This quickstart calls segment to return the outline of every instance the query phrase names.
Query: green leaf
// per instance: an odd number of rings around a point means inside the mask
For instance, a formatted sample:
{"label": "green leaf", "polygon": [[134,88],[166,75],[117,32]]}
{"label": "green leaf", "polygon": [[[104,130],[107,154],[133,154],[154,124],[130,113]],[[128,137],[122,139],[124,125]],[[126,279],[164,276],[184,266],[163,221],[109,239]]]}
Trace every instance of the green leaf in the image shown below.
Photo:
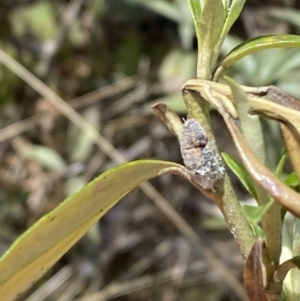
{"label": "green leaf", "polygon": [[11,301],[28,288],[37,280],[57,261],[111,208],[125,195],[134,188],[143,182],[149,179],[163,174],[182,171],[183,167],[175,163],[155,160],[143,160],[125,164],[108,171],[104,173],[86,186],[80,191],[69,198],[54,210],[43,217],[29,229],[19,238],[18,238],[0,260],[0,295],[2,301]]}
{"label": "green leaf", "polygon": [[272,198],[268,203],[261,206],[253,206],[245,205],[243,206],[243,210],[248,220],[251,225],[255,225],[258,224],[266,213],[274,203],[275,202]]}
{"label": "green leaf", "polygon": [[261,238],[265,237],[264,231],[263,230],[260,226],[256,224],[252,224],[251,227],[254,234],[256,238],[261,237]]}
{"label": "green leaf", "polygon": [[296,188],[298,185],[299,187],[299,184],[297,176],[295,173],[296,172],[292,172],[285,180],[285,184],[289,186],[289,187]]}
{"label": "green leaf", "polygon": [[251,114],[249,112],[251,108],[251,104],[246,94],[243,90],[232,78],[226,77],[225,80],[229,85],[231,89],[234,101],[238,114],[239,119],[241,124],[242,131],[247,141],[256,155],[263,164],[266,164],[265,149],[263,133],[262,126],[259,118],[257,115]]}
{"label": "green leaf", "polygon": [[[195,67],[197,58],[194,52],[181,51],[177,49],[173,49],[167,53],[164,58],[159,68],[158,73],[160,79],[162,83],[165,83],[165,87],[166,91],[173,90],[177,92],[184,83],[186,81],[191,78],[195,77]],[[177,63],[180,62],[180,64]]]}
{"label": "green leaf", "polygon": [[25,156],[31,160],[35,161],[42,165],[43,166],[52,170],[55,170],[62,173],[66,172],[67,168],[66,162],[64,160],[56,151],[50,148],[45,146],[39,145],[24,144],[24,145],[20,151]]}
{"label": "green leaf", "polygon": [[54,12],[53,5],[49,2],[37,2],[27,6],[17,8],[11,16],[12,25],[18,34],[22,35],[30,33],[34,35],[40,41],[46,41],[55,38],[59,30],[59,24],[56,19],[55,10]]}
{"label": "green leaf", "polygon": [[[251,108],[251,103],[246,94],[238,84],[231,79],[227,78],[225,79],[230,86],[238,114],[243,134],[249,146],[253,151],[256,156],[261,163],[267,166],[267,161],[265,152],[265,148],[263,132],[260,120],[257,115],[250,115],[249,112]],[[280,206],[276,204],[273,207],[274,202],[264,188],[258,183],[254,182],[253,184],[256,194],[256,199],[262,211],[256,212],[257,220],[262,219],[262,226],[263,226],[268,248],[270,259],[273,262],[278,262],[281,249],[281,221]]]}
{"label": "green leaf", "polygon": [[218,0],[206,0],[203,5],[201,15],[200,22],[199,26],[200,40],[198,40],[198,59],[197,74],[197,78],[202,79],[211,79],[212,74],[212,70],[215,68],[215,64],[219,54],[219,50],[217,47],[220,36],[222,32],[225,19],[225,13],[222,1]]}
{"label": "green leaf", "polygon": [[214,81],[218,81],[225,70],[232,65],[237,61],[248,55],[265,49],[278,48],[300,48],[300,36],[296,35],[267,35],[269,36],[264,36],[251,39],[240,44],[233,49],[223,60],[219,65],[216,70],[213,77]]}
{"label": "green leaf", "polygon": [[201,11],[201,7],[200,0],[188,0],[190,8],[194,23],[196,34],[198,42],[200,41],[200,27]]}
{"label": "green leaf", "polygon": [[[251,108],[251,104],[246,94],[243,90],[235,81],[230,78],[226,77],[225,80],[229,85],[231,89],[234,101],[238,114],[243,134],[248,143],[260,161],[265,165],[267,161],[266,159],[264,139],[262,127],[259,116],[251,114],[249,112]],[[254,183],[253,185],[256,192],[257,199],[260,206],[269,202],[269,197],[267,193],[258,185]]]}
{"label": "green leaf", "polygon": [[[71,162],[82,162],[91,156],[92,152],[94,148],[94,143],[92,139],[85,133],[87,132],[81,131],[76,125],[72,125],[70,132],[70,137],[68,145],[69,145],[69,155],[68,157]],[[87,120],[88,120],[91,125],[100,132],[99,125],[101,124],[100,119],[100,112],[92,106],[82,111],[82,117]]]}
{"label": "green leaf", "polygon": [[276,167],[275,174],[279,178],[282,173],[283,168],[287,158],[287,151],[285,150],[282,154],[278,163]]}
{"label": "green leaf", "polygon": [[299,28],[300,28],[300,13],[298,9],[291,8],[285,7],[284,9],[275,7],[271,7],[266,11],[268,15],[281,21],[287,22]]}
{"label": "green leaf", "polygon": [[239,16],[243,8],[246,1],[247,0],[233,0],[229,8],[225,22],[224,27],[223,25],[223,30],[220,37],[219,48],[222,46],[224,40],[230,29]]}
{"label": "green leaf", "polygon": [[222,153],[222,156],[226,164],[239,179],[248,192],[256,199],[256,192],[254,188],[253,181],[251,177],[245,168],[240,161],[229,154],[225,153]]}

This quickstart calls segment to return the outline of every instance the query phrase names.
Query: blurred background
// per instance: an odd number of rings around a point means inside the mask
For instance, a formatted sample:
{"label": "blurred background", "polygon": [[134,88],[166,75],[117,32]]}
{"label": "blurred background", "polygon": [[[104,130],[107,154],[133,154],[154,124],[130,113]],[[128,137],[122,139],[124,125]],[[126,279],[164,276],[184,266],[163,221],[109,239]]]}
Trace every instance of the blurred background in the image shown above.
{"label": "blurred background", "polygon": [[[149,107],[160,100],[166,102],[183,118],[187,116],[179,89],[187,79],[195,78],[196,60],[196,45],[192,20],[187,2],[183,0],[84,0],[63,1],[21,0],[0,0],[0,48],[62,97],[65,102],[93,125],[126,161],[144,158],[155,158],[182,163],[178,142],[166,129]],[[210,301],[243,300],[242,287],[234,286],[228,279],[235,277],[242,283],[242,257],[217,208],[186,181],[176,176],[163,176],[150,182],[160,194],[147,195],[140,189],[136,189],[123,199],[94,227],[29,291],[18,300],[31,301],[65,301],[69,300],[84,301],[108,300],[123,301],[161,300],[166,301]],[[0,71],[0,254],[4,253],[14,240],[39,218],[54,208],[68,196],[106,170],[119,164],[90,140],[86,132],[82,131],[54,105],[39,94],[12,71],[1,64]],[[242,41],[259,35],[292,33],[300,34],[300,1],[292,0],[249,1],[223,45],[222,55],[226,55],[234,46]],[[245,58],[229,69],[227,74],[235,78],[240,84],[259,86],[274,84],[300,99],[300,52],[296,49],[279,49],[265,51]],[[264,121],[270,163],[274,168],[284,147],[278,126],[275,122]],[[230,136],[220,116],[212,110],[212,123],[220,150],[236,155]],[[196,244],[183,228],[180,221],[172,220],[157,204],[168,201],[188,225],[192,234],[199,236]],[[231,174],[238,198],[243,202],[252,201],[237,179]],[[220,272],[225,266],[228,277]]]}

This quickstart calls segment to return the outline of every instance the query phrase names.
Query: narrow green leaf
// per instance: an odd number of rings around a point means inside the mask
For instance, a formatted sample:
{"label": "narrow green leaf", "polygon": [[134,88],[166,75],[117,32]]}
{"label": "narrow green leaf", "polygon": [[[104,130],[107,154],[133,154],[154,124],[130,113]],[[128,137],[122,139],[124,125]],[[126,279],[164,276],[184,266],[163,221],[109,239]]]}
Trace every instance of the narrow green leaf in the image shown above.
{"label": "narrow green leaf", "polygon": [[0,291],[1,301],[11,301],[27,289],[38,279],[89,230],[89,228],[93,225],[126,194],[141,183],[149,179],[165,173],[170,173],[182,170],[182,166],[172,162],[167,162],[155,160],[142,160],[125,164],[108,171],[104,173],[86,186],[80,191],[69,198],[51,212],[43,217],[16,240],[6,253],[0,258]]}
{"label": "narrow green leaf", "polygon": [[201,9],[201,5],[200,0],[188,0],[190,8],[194,23],[196,34],[198,42],[199,44],[200,38],[200,27]]}
{"label": "narrow green leaf", "polygon": [[283,10],[281,7],[272,7],[269,9],[268,7],[267,13],[268,15],[281,21],[287,22],[299,28],[300,28],[300,13],[298,9],[285,7]]}
{"label": "narrow green leaf", "polygon": [[216,70],[213,77],[214,81],[218,81],[222,75],[225,70],[232,65],[237,61],[248,55],[265,49],[278,48],[300,48],[300,36],[296,35],[267,35],[269,36],[264,36],[251,39],[244,42],[235,47],[223,60],[219,65]]}
{"label": "narrow green leaf", "polygon": [[244,205],[243,208],[247,218],[251,225],[255,225],[258,224],[266,213],[274,203],[275,202],[272,198],[268,203],[261,206],[254,206]]}
{"label": "narrow green leaf", "polygon": [[255,236],[255,237],[260,238],[258,237],[262,238],[265,237],[264,231],[263,230],[259,225],[255,224],[254,224],[252,225],[251,225],[253,232]]}
{"label": "narrow green leaf", "polygon": [[[94,148],[94,143],[90,137],[85,133],[87,132],[82,131],[76,126],[73,123],[70,132],[70,136],[68,146],[69,153],[68,157],[71,162],[82,162],[90,158],[92,152]],[[100,119],[100,115],[101,113],[92,106],[89,107],[82,112],[82,117],[87,120],[88,120],[91,125],[100,132],[99,124],[101,124]]]}
{"label": "narrow green leaf", "polygon": [[[259,117],[256,115],[250,115],[249,112],[251,108],[251,103],[243,89],[233,80],[229,78],[225,79],[230,86],[238,114],[243,134],[246,140],[256,156],[261,163],[267,166],[267,161],[265,151],[265,147],[262,126]],[[262,219],[262,226],[264,230],[266,239],[266,244],[268,248],[270,260],[277,266],[281,251],[281,216],[280,212],[281,206],[280,206],[272,200],[266,190],[257,183],[255,181],[253,185],[256,193],[258,204],[264,208],[261,212],[261,215],[258,215],[258,220]]]}
{"label": "narrow green leaf", "polygon": [[275,174],[279,178],[282,173],[283,168],[287,158],[287,151],[285,150],[282,154],[276,167]]}
{"label": "narrow green leaf", "polygon": [[248,114],[251,108],[251,104],[246,94],[243,90],[232,78],[226,77],[225,80],[229,85],[231,89],[234,101],[238,114],[241,125],[242,131],[247,141],[256,155],[263,164],[266,164],[265,149],[263,133],[262,126],[260,121],[259,116],[252,114]]}
{"label": "narrow green leaf", "polygon": [[226,164],[239,179],[248,192],[256,199],[256,192],[254,188],[253,181],[251,177],[243,165],[240,161],[229,154],[227,153],[222,153],[222,156]]}
{"label": "narrow green leaf", "polygon": [[40,164],[44,167],[53,170],[64,173],[66,171],[67,167],[66,163],[59,153],[52,149],[48,147],[41,145],[33,145],[27,144],[23,146],[23,148],[19,151],[21,152],[28,158],[39,163]]}
{"label": "narrow green leaf", "polygon": [[214,69],[217,58],[219,54],[219,49],[216,49],[220,36],[222,32],[225,19],[225,13],[222,1],[218,0],[206,0],[203,5],[201,15],[200,24],[200,40],[198,40],[198,48],[199,46],[198,55],[197,78],[202,79],[211,79],[212,73],[212,69]]}
{"label": "narrow green leaf", "polygon": [[295,172],[292,172],[285,180],[285,184],[289,186],[289,187],[296,188],[298,186],[299,186],[298,178]]}
{"label": "narrow green leaf", "polygon": [[247,0],[233,0],[229,8],[225,22],[220,38],[219,47],[221,47],[225,38],[229,31],[232,26],[239,16],[243,8],[246,1]]}

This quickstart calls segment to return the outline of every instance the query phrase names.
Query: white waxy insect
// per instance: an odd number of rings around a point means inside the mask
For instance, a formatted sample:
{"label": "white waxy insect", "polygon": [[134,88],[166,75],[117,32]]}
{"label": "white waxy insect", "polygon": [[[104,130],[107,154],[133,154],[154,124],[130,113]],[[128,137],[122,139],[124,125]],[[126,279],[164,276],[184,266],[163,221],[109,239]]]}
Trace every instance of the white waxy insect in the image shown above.
{"label": "white waxy insect", "polygon": [[225,174],[225,168],[219,153],[216,152],[213,144],[209,142],[204,128],[194,119],[190,119],[184,122],[180,140],[181,153],[186,167],[196,182],[205,189],[209,189],[214,190],[216,182],[224,178]]}

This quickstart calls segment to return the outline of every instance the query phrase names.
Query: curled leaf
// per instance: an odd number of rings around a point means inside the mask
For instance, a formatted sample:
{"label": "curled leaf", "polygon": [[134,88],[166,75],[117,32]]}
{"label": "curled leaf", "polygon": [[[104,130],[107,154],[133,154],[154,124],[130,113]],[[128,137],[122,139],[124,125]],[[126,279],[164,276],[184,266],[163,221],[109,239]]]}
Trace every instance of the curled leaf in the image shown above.
{"label": "curled leaf", "polygon": [[152,106],[152,108],[156,114],[157,114],[161,121],[172,134],[177,137],[178,140],[180,140],[181,133],[183,128],[183,125],[181,120],[179,116],[167,105],[163,103],[157,103]]}
{"label": "curled leaf", "polygon": [[[300,195],[280,181],[277,177],[273,175],[271,171],[262,164],[258,159],[245,139],[237,123],[236,118],[237,114],[232,103],[232,95],[228,86],[203,80],[190,80],[185,84],[185,89],[199,92],[208,101],[214,105],[223,117],[226,124],[231,134],[242,161],[245,167],[251,175],[256,183],[263,187],[274,199],[296,216],[300,218]],[[285,119],[286,122],[291,122],[290,117],[296,126],[300,125],[300,119],[298,119],[298,111],[290,109],[267,100],[262,99],[256,96],[249,96],[252,107],[256,109],[259,108],[259,111],[270,115],[278,119],[278,115]],[[247,92],[255,90],[254,88],[246,88]],[[277,111],[269,109],[271,108],[278,107]],[[282,111],[289,113],[284,115]]]}
{"label": "curled leaf", "polygon": [[180,174],[185,172],[184,167],[173,162],[169,162],[150,160],[144,160],[125,164],[108,171],[104,173],[86,186],[80,191],[69,198],[52,211],[43,217],[24,233],[21,237],[17,239],[9,249],[0,259],[0,292],[1,300],[6,301],[11,301],[31,286],[37,280],[77,242],[89,229],[93,225],[126,194],[141,183],[156,176],[168,173],[173,173]]}
{"label": "curled leaf", "polygon": [[232,117],[238,118],[238,114],[235,107],[233,103],[231,92],[229,86],[221,84],[206,80],[202,80],[192,79],[193,80],[188,80],[185,84],[182,89],[188,90],[192,92],[198,92],[204,99],[210,103],[213,107],[218,108],[220,101],[219,99],[221,98],[223,104]]}
{"label": "curled leaf", "polygon": [[237,61],[248,55],[265,49],[289,47],[290,48],[300,48],[300,36],[296,35],[269,35],[267,36],[263,36],[251,39],[240,44],[233,49],[223,60],[217,67],[213,77],[213,81],[218,81],[222,75],[225,70],[232,65]]}
{"label": "curled leaf", "polygon": [[255,182],[262,186],[271,196],[283,206],[287,208],[291,212],[298,217],[300,217],[300,195],[280,181],[278,178],[273,175],[271,171],[262,164],[257,158],[243,136],[240,129],[237,125],[235,120],[226,112],[221,108],[219,108],[219,112],[220,111],[234,140],[236,147],[243,162],[246,168],[253,178]]}

